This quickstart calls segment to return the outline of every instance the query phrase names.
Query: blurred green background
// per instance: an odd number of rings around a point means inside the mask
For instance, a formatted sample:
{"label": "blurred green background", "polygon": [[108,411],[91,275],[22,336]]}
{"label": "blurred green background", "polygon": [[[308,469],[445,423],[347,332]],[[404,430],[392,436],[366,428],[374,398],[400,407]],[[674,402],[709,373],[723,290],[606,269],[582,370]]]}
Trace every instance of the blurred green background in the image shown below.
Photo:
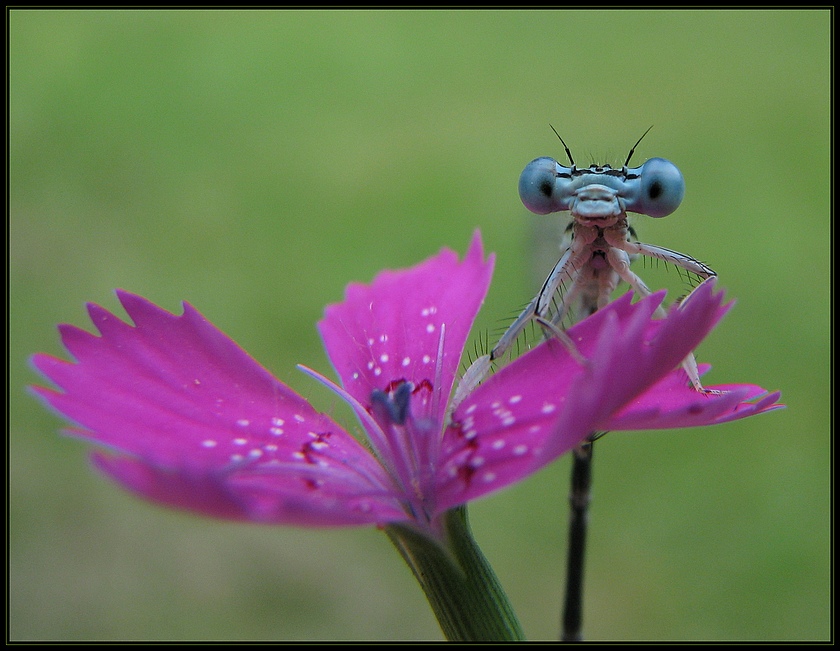
{"label": "blurred green background", "polygon": [[[633,161],[659,155],[678,163],[687,181],[687,196],[679,211],[665,219],[636,218],[640,238],[708,261],[737,305],[697,354],[715,366],[706,382],[751,382],[782,391],[787,410],[710,429],[612,434],[596,446],[583,632],[589,640],[818,640],[830,637],[830,11],[9,11],[10,99],[9,637],[14,640],[141,639],[264,640],[441,639],[440,631],[410,571],[376,528],[317,531],[220,523],[147,505],[115,488],[89,470],[84,444],[57,435],[63,423],[24,392],[37,379],[26,360],[35,351],[62,354],[54,324],[68,322],[87,327],[86,300],[117,310],[113,287],[135,291],[176,312],[187,299],[279,377],[326,409],[333,403],[294,367],[296,363],[330,371],[314,326],[326,303],[338,301],[350,280],[369,281],[380,268],[409,266],[447,246],[463,253],[475,227],[498,257],[495,278],[477,328],[495,333],[528,298],[554,259],[534,259],[534,228],[556,219],[529,215],[517,198],[518,175],[531,158],[564,154],[548,124],[558,129],[579,163],[622,162],[631,145],[652,124]],[[531,640],[556,640],[563,579],[569,465],[566,457],[519,485],[475,503],[470,512],[477,540],[493,563]],[[639,268],[651,287],[669,286],[677,275]]]}

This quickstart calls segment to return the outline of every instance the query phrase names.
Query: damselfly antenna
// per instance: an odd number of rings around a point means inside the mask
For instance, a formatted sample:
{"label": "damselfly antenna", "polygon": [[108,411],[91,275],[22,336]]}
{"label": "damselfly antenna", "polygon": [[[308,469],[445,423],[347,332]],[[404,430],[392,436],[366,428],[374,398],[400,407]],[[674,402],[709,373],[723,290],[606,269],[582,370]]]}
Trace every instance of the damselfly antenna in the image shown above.
{"label": "damselfly antenna", "polygon": [[559,134],[553,126],[554,125],[549,125],[563,145],[571,166],[575,166],[572,156],[568,147]]}
{"label": "damselfly antenna", "polygon": [[634,145],[631,149],[624,164],[625,169],[628,165],[635,151],[635,148],[639,145],[641,141],[653,127],[652,124],[642,135],[639,139]]}

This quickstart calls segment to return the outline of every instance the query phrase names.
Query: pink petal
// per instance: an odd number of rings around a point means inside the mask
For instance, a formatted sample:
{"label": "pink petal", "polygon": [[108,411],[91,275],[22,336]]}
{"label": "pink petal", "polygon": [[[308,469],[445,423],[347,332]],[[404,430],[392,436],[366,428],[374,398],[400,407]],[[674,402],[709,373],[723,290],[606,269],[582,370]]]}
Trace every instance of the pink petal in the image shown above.
{"label": "pink petal", "polygon": [[[120,291],[117,295],[136,326],[132,327],[97,305],[89,305],[89,314],[103,336],[99,337],[72,326],[60,326],[63,343],[78,363],[71,363],[43,354],[33,356],[33,365],[62,390],[33,387],[33,391],[49,405],[84,428],[75,434],[135,459],[97,459],[98,466],[129,488],[152,499],[208,512],[239,513],[241,517],[298,522],[306,507],[319,524],[344,524],[362,519],[373,523],[397,509],[389,479],[369,452],[332,420],[314,410],[308,402],[277,380],[187,303],[182,316],[172,315],[139,296]],[[345,509],[323,509],[324,500],[342,500]],[[260,485],[261,499],[255,499],[255,485]]]}
{"label": "pink petal", "polygon": [[631,305],[629,293],[567,332],[589,363],[583,368],[557,340],[544,343],[511,363],[482,384],[455,409],[452,426],[445,431],[439,472],[437,509],[443,510],[515,482],[578,445],[592,432],[602,430],[614,413],[669,373],[702,340],[728,308],[721,305],[722,296],[712,294],[711,284],[697,291],[681,310],[672,310],[666,319],[653,319],[653,313],[665,294],[659,293]]}
{"label": "pink petal", "polygon": [[[580,381],[585,372],[572,358],[559,342],[551,341],[525,354],[486,380],[456,408],[452,418],[452,425],[445,430],[437,479],[437,510],[442,511],[521,479],[537,469],[547,441],[553,431],[560,415],[567,407],[569,387]],[[585,422],[574,431],[568,431],[571,447],[590,432]]]}
{"label": "pink petal", "polygon": [[337,494],[323,486],[317,486],[317,480],[294,474],[300,481],[279,478],[267,468],[265,474],[247,470],[241,473],[207,472],[193,472],[189,470],[172,470],[154,466],[141,460],[128,457],[116,457],[95,453],[92,457],[97,468],[130,491],[148,500],[165,506],[189,511],[206,516],[265,524],[282,524],[313,527],[359,525],[408,519],[405,512],[395,506],[392,500],[375,499],[374,496]]}
{"label": "pink petal", "polygon": [[[436,398],[429,408],[429,414],[442,414],[456,375],[462,351],[474,319],[485,296],[491,278],[494,257],[484,260],[480,234],[476,232],[463,262],[459,262],[455,252],[445,248],[436,256],[408,269],[381,272],[370,285],[355,283],[348,285],[343,303],[328,306],[318,326],[330,359],[346,390],[363,405],[369,405],[373,390],[387,391],[404,379],[415,385],[433,387]],[[443,337],[442,359],[438,359],[441,337]]]}
{"label": "pink petal", "polygon": [[[769,393],[761,387],[748,384],[712,385],[705,388],[721,393],[699,393],[689,385],[685,372],[681,369],[676,369],[647,391],[632,401],[611,418],[606,430],[630,430],[675,428],[714,425],[785,407],[778,403],[780,392]],[[701,365],[700,370],[703,374],[711,368],[707,365]]]}
{"label": "pink petal", "polygon": [[[696,348],[732,306],[733,302],[723,305],[723,293],[713,294],[715,282],[711,279],[703,283],[679,306],[673,305],[665,319],[652,319],[639,312],[630,317],[626,325],[621,325],[620,344],[609,349],[612,361],[608,363],[614,383],[603,396],[600,404],[601,420],[595,430],[606,430],[604,418],[608,418],[631,400],[648,389],[678,366],[687,355]],[[626,304],[620,299],[614,302],[619,319],[625,319]],[[581,323],[569,331],[574,340],[576,329],[585,324]],[[596,318],[605,311],[601,310],[592,315]],[[655,294],[661,302],[664,293]],[[588,357],[584,346],[581,351]],[[625,295],[627,302],[630,297]]]}

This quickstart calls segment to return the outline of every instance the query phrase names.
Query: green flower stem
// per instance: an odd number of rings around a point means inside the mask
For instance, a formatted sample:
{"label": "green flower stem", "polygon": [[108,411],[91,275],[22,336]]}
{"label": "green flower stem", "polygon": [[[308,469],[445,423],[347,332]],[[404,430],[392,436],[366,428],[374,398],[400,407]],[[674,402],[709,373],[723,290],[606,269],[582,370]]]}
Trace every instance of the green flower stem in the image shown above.
{"label": "green flower stem", "polygon": [[443,543],[407,525],[393,524],[385,527],[386,532],[411,569],[424,591],[444,634],[449,641],[520,641],[525,639],[519,622],[495,574],[473,539],[468,525],[466,507],[458,507],[442,515]]}

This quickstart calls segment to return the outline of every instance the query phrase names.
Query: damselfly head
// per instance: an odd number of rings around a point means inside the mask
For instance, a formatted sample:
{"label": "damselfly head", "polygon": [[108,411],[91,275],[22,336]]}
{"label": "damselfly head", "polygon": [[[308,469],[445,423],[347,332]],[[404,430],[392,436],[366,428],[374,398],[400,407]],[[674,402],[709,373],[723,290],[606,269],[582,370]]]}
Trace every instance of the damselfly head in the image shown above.
{"label": "damselfly head", "polygon": [[684,197],[685,185],[682,175],[676,165],[662,158],[652,158],[634,169],[627,166],[641,138],[629,152],[624,166],[616,169],[608,165],[593,165],[587,168],[576,168],[569,149],[563,144],[572,166],[568,167],[549,157],[540,157],[530,162],[520,176],[519,191],[522,202],[532,213],[543,214],[570,210],[577,196],[591,186],[598,185],[610,190],[623,210],[657,218],[666,216],[675,211]]}

